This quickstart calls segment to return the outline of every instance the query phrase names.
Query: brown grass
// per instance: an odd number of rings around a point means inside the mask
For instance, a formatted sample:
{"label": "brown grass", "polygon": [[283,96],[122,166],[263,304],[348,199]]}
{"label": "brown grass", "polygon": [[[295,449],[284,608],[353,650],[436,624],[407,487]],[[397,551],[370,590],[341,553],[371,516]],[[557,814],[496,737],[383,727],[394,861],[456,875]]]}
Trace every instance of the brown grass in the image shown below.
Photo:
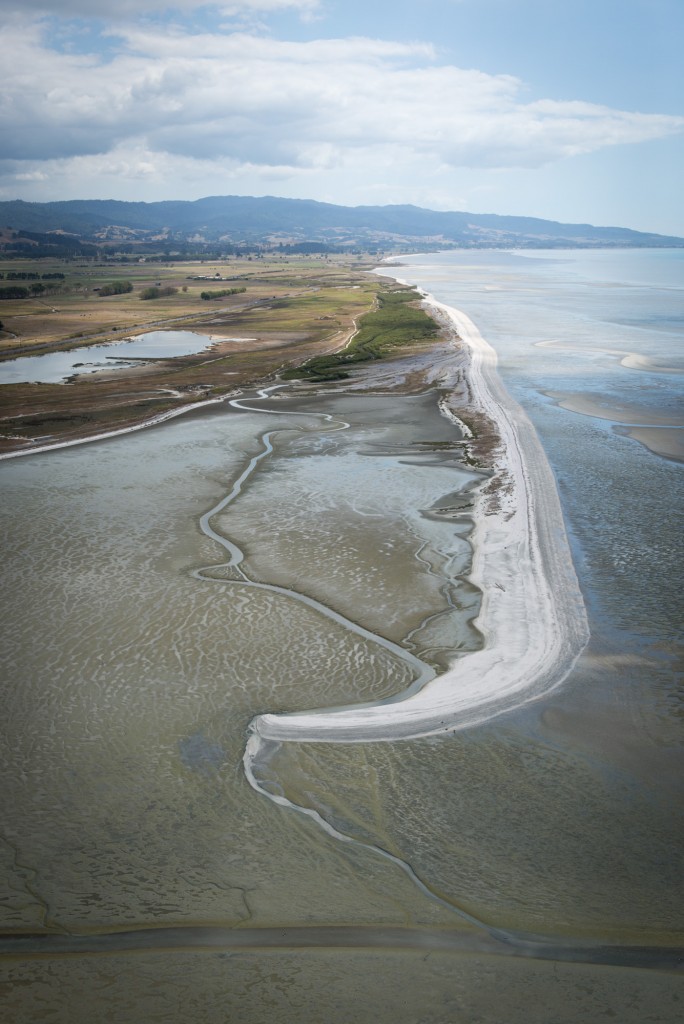
{"label": "brown grass", "polygon": [[[349,260],[289,257],[268,261],[229,260],[221,263],[161,265],[140,264],[121,268],[65,265],[50,261],[0,265],[0,269],[61,270],[69,275],[70,293],[45,299],[2,302],[0,315],[6,331],[0,335],[0,358],[122,338],[152,329],[189,329],[210,335],[216,344],[209,352],[142,365],[137,369],[83,376],[70,384],[21,384],[0,386],[0,452],[25,449],[27,440],[67,440],[138,423],[166,409],[226,394],[299,364],[314,355],[336,351],[346,343],[358,317],[371,308],[378,289],[388,285],[359,272]],[[245,286],[247,292],[214,301],[200,300],[199,293],[212,287],[205,281],[190,281],[187,277],[218,272],[223,277],[237,277],[229,286]],[[134,282],[133,293],[101,298],[91,289],[118,278]],[[157,282],[180,288],[177,294],[160,300],[140,301],[139,290]],[[240,343],[223,340],[233,336],[256,339]]]}

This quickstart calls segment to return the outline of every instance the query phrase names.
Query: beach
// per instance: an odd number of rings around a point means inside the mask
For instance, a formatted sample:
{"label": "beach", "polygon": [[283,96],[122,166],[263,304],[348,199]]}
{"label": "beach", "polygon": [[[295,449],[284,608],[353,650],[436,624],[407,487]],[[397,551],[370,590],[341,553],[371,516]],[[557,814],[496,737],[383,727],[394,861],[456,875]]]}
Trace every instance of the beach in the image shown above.
{"label": "beach", "polygon": [[248,743],[247,762],[256,756],[260,739],[273,740],[350,742],[391,740],[428,735],[472,726],[551,690],[567,676],[589,638],[586,617],[564,529],[553,476],[533,428],[521,408],[511,401],[496,374],[496,354],[465,314],[428,298],[426,307],[444,322],[445,317],[471,355],[468,369],[469,411],[481,414],[493,424],[499,439],[495,454],[496,486],[479,497],[472,540],[474,555],[470,581],[482,591],[482,605],[476,624],[486,638],[483,649],[459,659],[454,665],[411,696],[389,704],[283,716],[261,715],[253,723],[254,738]]}
{"label": "beach", "polygon": [[[512,361],[482,314],[471,317],[445,288],[420,283],[443,332],[426,347],[359,365],[345,381],[284,384],[276,378],[145,429],[2,461],[5,724],[3,971],[28,985],[10,993],[9,1009],[36,1016],[45,993],[59,1020],[67,1021],[76,993],[95,1014],[112,999],[130,1015],[162,984],[171,1021],[205,996],[249,1021],[260,1021],[281,980],[305,977],[311,999],[335,1020],[348,1016],[349,1000],[324,1003],[330,990],[359,993],[354,1012],[365,1015],[380,975],[392,980],[397,1005],[377,1004],[377,1020],[413,1020],[457,1002],[466,1014],[497,1020],[502,978],[517,992],[510,1020],[581,1019],[599,1006],[637,1024],[648,1011],[673,1022],[672,981],[680,955],[678,757],[666,631],[672,563],[658,554],[676,464],[613,432],[613,422],[563,408],[543,394],[532,404],[509,373]],[[537,408],[559,418],[582,475],[571,477]],[[638,601],[609,557],[619,514],[617,554],[640,567]],[[642,466],[612,502],[619,450]],[[573,512],[592,503],[610,512],[592,520],[588,540]],[[635,504],[649,528],[649,551],[635,545]],[[542,382],[553,393],[581,391],[576,374],[571,384]],[[637,635],[634,622],[657,638],[657,654]],[[616,372],[644,377],[610,355]],[[626,605],[633,618],[618,635]],[[557,347],[533,348],[556,359]]]}

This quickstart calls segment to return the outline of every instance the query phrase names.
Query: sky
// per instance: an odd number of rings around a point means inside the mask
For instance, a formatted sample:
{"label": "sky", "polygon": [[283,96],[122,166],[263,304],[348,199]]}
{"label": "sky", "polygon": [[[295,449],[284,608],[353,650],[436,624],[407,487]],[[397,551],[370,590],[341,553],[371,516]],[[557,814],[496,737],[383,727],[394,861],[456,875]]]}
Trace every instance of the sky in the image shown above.
{"label": "sky", "polygon": [[684,0],[237,0],[108,0],[1,0],[4,71],[0,88],[0,198],[42,201],[81,198],[140,200],[195,199],[209,195],[272,195],[356,205],[412,204],[433,209],[535,216],[572,223],[611,225],[684,236],[684,60]]}

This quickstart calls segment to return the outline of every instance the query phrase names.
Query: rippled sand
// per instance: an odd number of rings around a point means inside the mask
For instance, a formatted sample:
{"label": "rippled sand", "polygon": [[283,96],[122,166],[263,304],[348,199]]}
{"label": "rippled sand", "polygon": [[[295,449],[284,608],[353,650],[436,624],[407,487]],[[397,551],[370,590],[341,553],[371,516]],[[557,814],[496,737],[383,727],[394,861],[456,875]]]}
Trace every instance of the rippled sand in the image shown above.
{"label": "rippled sand", "polygon": [[461,956],[427,949],[394,951],[371,949],[321,949],[297,950],[180,952],[168,957],[157,954],[110,958],[105,969],[100,958],[36,961],[17,965],[4,1003],[16,1024],[36,1022],[47,1005],[52,1008],[51,1019],[61,1024],[72,1024],[76,997],[82,1019],[107,1020],[115,1024],[135,1022],[186,1022],[255,1024],[324,1021],[329,1024],[388,1020],[396,1024],[459,1024],[472,1021],[517,1024],[576,1024],[580,1021],[617,1020],[624,1024],[677,1024],[681,1018],[681,990],[675,977],[616,967],[507,960],[475,954]]}
{"label": "rippled sand", "polygon": [[[619,781],[631,768],[626,730],[612,725],[581,747],[589,722],[603,721],[564,697],[447,741],[283,748],[272,763],[271,785],[310,805],[369,846],[337,843],[314,822],[261,798],[246,782],[241,762],[249,720],[258,712],[292,711],[384,698],[405,690],[415,673],[388,648],[285,595],[245,586],[225,568],[226,550],[200,530],[200,517],[218,504],[272,429],[274,448],[238,501],[212,518],[212,528],[241,546],[250,578],[300,592],[397,643],[403,641],[437,670],[458,653],[479,649],[479,594],[469,581],[469,490],[478,474],[457,463],[454,426],[438,412],[436,389],[419,394],[350,394],[298,400],[286,422],[274,414],[215,407],[144,432],[1,464],[3,495],[3,658],[2,933],[65,936],[204,925],[219,929],[353,926],[361,948],[187,952],[181,932],[171,952],[5,959],[0,964],[8,1012],[20,1024],[48,1009],[54,1021],[72,1021],[75,998],[85,1013],[117,1021],[254,1020],[395,1020],[496,1019],[495,984],[508,986],[515,1009],[508,1019],[546,1019],[551,1006],[560,1022],[612,1007],[634,1024],[647,1004],[669,1021],[672,991],[654,976],[626,968],[512,960],[479,952],[488,934],[422,891],[404,871],[369,848],[378,844],[411,863],[427,886],[488,925],[617,941],[633,940],[650,914],[653,943],[671,941],[670,867],[650,882],[639,875],[644,859],[675,867],[676,831],[657,801],[639,816],[640,840],[624,842],[635,794]],[[373,951],[363,928],[417,928],[427,946]],[[425,950],[446,928],[457,933],[468,953]],[[320,413],[351,422],[346,431],[332,432]],[[596,674],[625,670],[595,663]]]}
{"label": "rippled sand", "polygon": [[[3,816],[6,840],[4,860],[9,879],[2,930],[79,929],[185,921],[241,921],[406,919],[404,902],[429,921],[440,915],[400,880],[398,899],[393,876],[378,890],[375,877],[383,866],[358,867],[359,888],[346,886],[349,854],[329,849],[326,838],[276,813],[250,791],[240,767],[246,727],[256,710],[300,707],[381,697],[404,689],[412,677],[404,662],[294,601],[220,581],[196,581],[192,571],[217,561],[222,552],[198,530],[199,514],[214,504],[255,447],[265,419],[251,413],[218,413],[111,441],[4,464],[5,691]],[[338,518],[337,545],[348,553],[347,577],[360,572],[351,527],[347,549],[343,521]],[[399,522],[392,528],[399,551],[424,544]],[[421,616],[446,610],[443,594],[429,586]],[[433,470],[432,499],[441,493],[443,470]],[[392,558],[384,557],[375,570],[392,578]],[[420,575],[425,569],[415,558],[409,570]],[[372,858],[360,852],[351,856],[361,865]],[[256,542],[263,525],[256,521],[251,532]]]}

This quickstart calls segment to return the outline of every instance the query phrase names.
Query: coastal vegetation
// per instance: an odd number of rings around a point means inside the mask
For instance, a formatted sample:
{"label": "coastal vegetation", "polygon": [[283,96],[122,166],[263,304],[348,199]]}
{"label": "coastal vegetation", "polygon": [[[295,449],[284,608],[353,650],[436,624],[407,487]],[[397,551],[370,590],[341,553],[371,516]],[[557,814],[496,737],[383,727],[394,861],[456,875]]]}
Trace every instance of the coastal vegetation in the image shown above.
{"label": "coastal vegetation", "polygon": [[416,289],[394,289],[379,293],[377,307],[364,316],[357,331],[343,351],[314,357],[302,367],[287,371],[282,375],[284,379],[336,380],[348,377],[347,369],[354,364],[383,358],[400,346],[432,339],[438,331],[435,321],[414,303],[421,298]]}

